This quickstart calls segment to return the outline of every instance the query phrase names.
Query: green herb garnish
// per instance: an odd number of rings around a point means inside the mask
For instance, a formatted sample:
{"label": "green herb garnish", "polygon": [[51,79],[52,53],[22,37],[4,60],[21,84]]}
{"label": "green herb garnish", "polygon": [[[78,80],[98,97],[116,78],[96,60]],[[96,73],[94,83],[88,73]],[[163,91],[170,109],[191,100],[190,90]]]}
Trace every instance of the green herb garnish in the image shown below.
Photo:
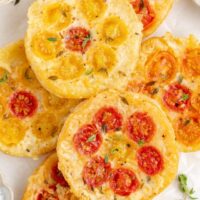
{"label": "green herb garnish", "polygon": [[182,75],[179,75],[177,79],[177,81],[180,85],[181,84],[184,78]]}
{"label": "green herb garnish", "polygon": [[56,76],[51,76],[49,77],[47,78],[54,81],[58,79],[58,77]]}
{"label": "green herb garnish", "polygon": [[154,88],[151,93],[153,95],[157,94],[159,92],[159,88]]}
{"label": "green herb garnish", "polygon": [[57,38],[51,37],[47,39],[48,41],[52,42],[56,42],[57,40]]}
{"label": "green herb garnish", "polygon": [[8,75],[6,71],[0,79],[0,83],[6,82],[8,78]]}
{"label": "green herb garnish", "polygon": [[115,154],[114,153],[119,151],[119,149],[117,148],[115,148],[111,150],[111,154]]}
{"label": "green herb garnish", "polygon": [[185,101],[189,99],[189,94],[186,94],[184,93],[181,98],[182,101]]}
{"label": "green herb garnish", "polygon": [[91,34],[88,34],[84,39],[82,43],[82,48],[84,49],[89,41],[91,40]]}
{"label": "green herb garnish", "polygon": [[188,118],[186,121],[185,119],[184,126],[187,126],[190,122],[190,120]]}
{"label": "green herb garnish", "polygon": [[87,69],[85,72],[85,75],[90,75],[93,71],[92,67],[91,69]]}
{"label": "green herb garnish", "polygon": [[32,72],[30,67],[28,67],[25,72],[24,75],[26,79],[31,80],[32,79],[31,74]]}
{"label": "green herb garnish", "polygon": [[87,139],[87,142],[92,142],[96,140],[96,134],[91,136]]}
{"label": "green herb garnish", "polygon": [[139,146],[142,146],[144,143],[144,141],[142,140],[140,140],[137,142]]}
{"label": "green herb garnish", "polygon": [[129,105],[128,100],[124,97],[120,97],[122,102],[127,105]]}
{"label": "green herb garnish", "polygon": [[108,163],[109,159],[108,155],[105,155],[104,159],[105,163]]}
{"label": "green herb garnish", "polygon": [[108,75],[108,72],[106,68],[100,68],[98,71],[98,72],[103,73],[107,75]]}
{"label": "green herb garnish", "polygon": [[105,133],[107,132],[107,125],[105,124],[103,124],[101,128],[102,132]]}
{"label": "green herb garnish", "polygon": [[193,196],[195,192],[193,188],[189,189],[187,183],[188,180],[186,175],[185,174],[181,174],[178,176],[179,186],[179,187],[181,191],[182,192],[192,200],[199,199]]}

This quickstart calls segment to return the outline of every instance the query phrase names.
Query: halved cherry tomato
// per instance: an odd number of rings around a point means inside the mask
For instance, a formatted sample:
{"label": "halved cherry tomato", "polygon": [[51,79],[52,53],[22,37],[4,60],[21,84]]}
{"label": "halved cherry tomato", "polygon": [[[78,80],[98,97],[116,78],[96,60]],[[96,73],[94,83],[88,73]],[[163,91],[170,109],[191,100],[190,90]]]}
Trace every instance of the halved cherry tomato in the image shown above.
{"label": "halved cherry tomato", "polygon": [[9,106],[12,113],[14,115],[19,118],[24,119],[24,118],[33,116],[36,111],[38,107],[38,101],[37,99],[32,93],[24,91],[20,91],[13,94],[10,99]]}
{"label": "halved cherry tomato", "polygon": [[194,144],[198,144],[200,141],[200,116],[198,112],[196,112],[192,111],[191,113],[187,113],[187,116],[181,116],[177,124],[176,131],[176,136],[177,140],[183,143],[184,144],[189,146]]}
{"label": "halved cherry tomato", "polygon": [[139,186],[139,182],[135,174],[132,170],[124,168],[121,168],[113,170],[109,179],[110,186],[114,193],[123,196],[127,196],[136,191]]}
{"label": "halved cherry tomato", "polygon": [[56,163],[52,168],[51,174],[52,180],[53,178],[56,182],[57,183],[64,187],[68,187],[69,186],[67,182],[65,180],[61,172],[58,168],[58,164]]}
{"label": "halved cherry tomato", "polygon": [[188,50],[185,55],[185,59],[184,57],[183,62],[184,71],[186,76],[192,76],[197,77],[195,76],[200,76],[200,48],[198,48],[196,49]]}
{"label": "halved cherry tomato", "polygon": [[74,27],[67,31],[67,35],[65,37],[66,41],[66,48],[70,50],[79,52],[83,53],[87,50],[91,43],[91,34],[87,29],[80,27]]}
{"label": "halved cherry tomato", "polygon": [[111,107],[104,107],[97,111],[97,112],[94,117],[93,121],[99,129],[103,131],[103,132],[116,131],[121,128],[122,124],[122,116],[119,112],[117,108]]}
{"label": "halved cherry tomato", "polygon": [[102,143],[102,138],[101,134],[98,130],[95,125],[89,124],[82,126],[77,132],[74,137],[73,140],[74,145],[76,150],[81,154],[86,155],[91,155],[98,151]]}
{"label": "halved cherry tomato", "polygon": [[173,78],[176,73],[177,63],[176,58],[170,53],[166,51],[161,51],[156,53],[152,56],[150,58],[147,62],[146,64],[147,68],[147,75],[149,80],[152,81],[164,82],[168,82]]}
{"label": "halved cherry tomato", "polygon": [[155,134],[156,126],[153,120],[147,113],[143,112],[135,112],[129,117],[125,128],[127,130],[125,130],[130,138],[136,142],[142,141],[145,142],[149,142]]}
{"label": "halved cherry tomato", "polygon": [[164,95],[163,100],[166,106],[170,109],[177,112],[181,112],[188,108],[190,104],[191,97],[191,93],[189,89],[187,87],[180,84],[175,84],[177,83],[170,85],[168,90],[166,91]]}
{"label": "halved cherry tomato", "polygon": [[98,156],[97,156],[93,158],[86,163],[83,169],[83,173],[82,174],[84,183],[88,185],[91,188],[98,187],[102,185],[107,181],[109,175],[111,170],[111,166],[110,163],[106,162],[102,157]]}
{"label": "halved cherry tomato", "polygon": [[59,200],[56,190],[56,186],[53,185],[46,189],[41,191],[38,195],[37,198],[37,200]]}
{"label": "halved cherry tomato", "polygon": [[146,29],[153,23],[153,22],[155,18],[155,12],[151,6],[149,2],[149,0],[135,0],[132,2],[131,3],[134,9],[137,14],[141,14],[142,15],[142,19],[141,20],[143,24],[145,30]]}
{"label": "halved cherry tomato", "polygon": [[159,150],[152,146],[147,146],[140,148],[137,153],[137,158],[138,164],[141,170],[147,174],[148,175],[153,176],[157,174],[163,170],[164,168],[164,161],[162,156]]}

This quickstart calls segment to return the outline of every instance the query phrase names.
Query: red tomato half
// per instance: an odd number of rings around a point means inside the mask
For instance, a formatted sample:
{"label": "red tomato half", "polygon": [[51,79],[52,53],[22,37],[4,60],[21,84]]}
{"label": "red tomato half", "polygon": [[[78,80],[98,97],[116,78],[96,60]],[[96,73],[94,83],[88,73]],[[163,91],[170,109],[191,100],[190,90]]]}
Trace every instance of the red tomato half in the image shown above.
{"label": "red tomato half", "polygon": [[58,168],[58,164],[55,164],[52,168],[51,175],[52,179],[57,183],[64,187],[68,187],[68,184],[65,180],[61,172]]}
{"label": "red tomato half", "polygon": [[24,91],[20,91],[13,94],[10,99],[9,106],[12,113],[14,115],[19,118],[24,119],[24,118],[33,116],[33,115],[36,111],[38,107],[38,101],[34,95],[29,92]]}
{"label": "red tomato half", "polygon": [[131,194],[131,193],[136,191],[139,186],[139,182],[135,174],[132,170],[124,168],[118,168],[120,169],[115,169],[111,174],[109,181],[111,189],[115,192],[113,193],[123,196],[127,196]]}
{"label": "red tomato half", "polygon": [[112,131],[116,131],[121,128],[122,124],[122,116],[117,109],[118,108],[110,107],[103,107],[96,113],[93,121],[100,130],[107,132]]}
{"label": "red tomato half", "polygon": [[140,112],[136,112],[132,114],[128,119],[125,130],[130,138],[136,142],[140,142],[141,141],[145,142],[149,142],[155,134],[156,126],[153,120],[147,113]]}
{"label": "red tomato half", "polygon": [[56,186],[51,186],[45,190],[43,190],[38,194],[37,199],[38,200],[59,200],[56,190]]}
{"label": "red tomato half", "polygon": [[148,175],[152,176],[157,174],[163,170],[164,168],[164,163],[163,158],[160,152],[155,147],[151,146],[144,146],[146,147],[143,147],[137,152],[137,156],[138,164],[141,170],[147,174]]}
{"label": "red tomato half", "polygon": [[98,130],[95,125],[88,124],[83,126],[77,131],[77,132],[74,137],[73,140],[75,148],[80,154],[87,155],[91,155],[98,151],[102,143],[102,138],[101,134]]}
{"label": "red tomato half", "polygon": [[191,93],[189,89],[186,87],[182,85],[178,84],[174,84],[170,85],[168,90],[166,91],[164,95],[163,100],[166,106],[172,110],[177,112],[181,112],[188,108],[190,104],[191,97]]}
{"label": "red tomato half", "polygon": [[155,18],[155,12],[152,8],[148,0],[135,0],[132,2],[131,3],[134,9],[137,14],[141,14],[142,15],[142,19],[141,20],[143,24],[144,28],[145,29],[146,29],[151,25]]}
{"label": "red tomato half", "polygon": [[91,43],[91,33],[87,30],[84,28],[80,27],[76,27],[74,28],[70,28],[72,29],[68,30],[66,37],[65,35],[66,48],[70,50],[79,52],[83,53],[87,50]]}
{"label": "red tomato half", "polygon": [[101,158],[103,157],[97,156],[91,159],[91,160],[87,162],[83,169],[83,175],[82,173],[84,183],[88,185],[91,188],[98,187],[102,185],[107,181],[109,174],[111,170],[111,166],[110,163],[106,163],[105,160],[106,159]]}

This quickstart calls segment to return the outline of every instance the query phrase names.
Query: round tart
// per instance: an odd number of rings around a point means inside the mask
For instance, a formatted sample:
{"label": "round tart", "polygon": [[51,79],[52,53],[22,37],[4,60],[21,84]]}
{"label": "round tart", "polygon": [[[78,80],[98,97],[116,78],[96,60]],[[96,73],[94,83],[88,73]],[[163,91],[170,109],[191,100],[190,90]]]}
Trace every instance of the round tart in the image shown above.
{"label": "round tart", "polygon": [[129,3],[122,0],[64,0],[38,0],[34,2],[29,11],[29,23],[26,39],[26,52],[29,60],[38,79],[45,88],[57,96],[67,98],[86,98],[98,93],[98,92],[107,88],[115,88],[120,89],[125,88],[127,82],[130,78],[130,76],[134,69],[133,66],[137,63],[142,34],[142,25]]}
{"label": "round tart", "polygon": [[70,190],[70,188],[68,184],[65,180],[62,174],[58,168],[58,161],[56,153],[55,153],[50,156],[47,159],[34,173],[30,178],[29,176],[28,184],[25,192],[23,198],[23,200],[71,200],[78,200]]}
{"label": "round tart", "polygon": [[152,38],[144,42],[141,49],[140,59],[138,65],[134,74],[133,81],[129,83],[128,89],[137,92],[142,92],[157,100],[162,106],[172,123],[175,131],[176,138],[180,151],[188,152],[193,151],[200,150],[200,42],[192,35],[187,38],[176,38],[168,33],[164,37],[158,38]]}
{"label": "round tart", "polygon": [[0,150],[11,155],[33,157],[50,151],[55,148],[58,135],[66,115],[69,113],[70,109],[74,107],[79,101],[71,100],[61,99],[51,94],[42,88],[35,76],[25,56],[24,43],[23,41],[19,41],[0,50]]}
{"label": "round tart", "polygon": [[157,103],[142,94],[134,94],[126,92],[122,93],[111,90],[103,92],[79,105],[67,119],[59,137],[57,150],[59,161],[59,167],[75,195],[82,199],[104,199],[111,200],[115,199],[140,200],[149,200],[162,191],[175,177],[177,171],[178,161],[178,152],[176,147],[173,129],[166,116]]}

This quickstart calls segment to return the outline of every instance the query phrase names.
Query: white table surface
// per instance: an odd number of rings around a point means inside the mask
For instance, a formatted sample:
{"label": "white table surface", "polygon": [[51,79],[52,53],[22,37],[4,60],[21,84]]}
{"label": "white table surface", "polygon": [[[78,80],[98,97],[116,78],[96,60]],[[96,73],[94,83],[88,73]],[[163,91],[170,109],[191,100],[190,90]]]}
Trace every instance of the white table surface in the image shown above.
{"label": "white table surface", "polygon": [[[177,36],[187,36],[191,33],[195,35],[200,39],[200,8],[191,0],[177,0],[171,12],[165,21],[159,29],[154,35],[161,35],[168,31],[172,33]],[[3,177],[4,182],[13,190],[14,194],[14,200],[20,200],[22,196],[28,177],[44,158],[44,156],[37,160],[28,159],[11,157],[4,154],[0,152],[0,173]],[[12,4],[4,5],[0,5],[0,47],[3,47],[5,45],[23,37],[25,33],[27,17],[26,16],[28,7],[34,0],[22,0],[16,7]],[[179,173],[184,173],[188,175],[189,181],[189,185],[196,190],[196,197],[200,198],[200,151],[195,153],[181,154],[180,162],[179,167]],[[161,194],[154,200],[183,200],[183,195],[179,192],[178,185],[177,181],[175,181]]]}

